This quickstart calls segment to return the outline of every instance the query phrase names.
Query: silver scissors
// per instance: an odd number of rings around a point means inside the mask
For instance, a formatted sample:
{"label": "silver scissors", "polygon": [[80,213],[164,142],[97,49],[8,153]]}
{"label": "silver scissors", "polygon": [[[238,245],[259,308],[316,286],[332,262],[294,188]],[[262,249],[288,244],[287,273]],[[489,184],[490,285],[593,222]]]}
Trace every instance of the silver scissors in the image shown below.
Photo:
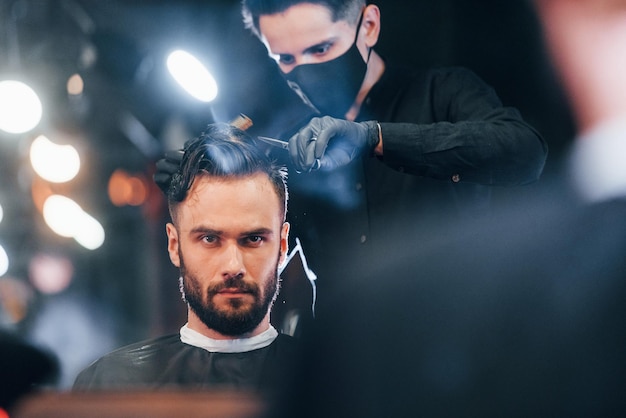
{"label": "silver scissors", "polygon": [[[285,141],[269,137],[261,136],[257,136],[257,140],[258,139],[272,146],[280,148],[288,151],[288,141]],[[321,162],[319,158],[315,160],[314,165],[310,168],[309,172],[315,170],[319,169],[321,166]],[[314,137],[311,141],[315,141],[318,138]]]}
{"label": "silver scissors", "polygon": [[288,141],[285,141],[269,137],[261,136],[257,136],[257,140],[258,139],[266,143],[275,147],[278,147],[283,149],[288,150]]}

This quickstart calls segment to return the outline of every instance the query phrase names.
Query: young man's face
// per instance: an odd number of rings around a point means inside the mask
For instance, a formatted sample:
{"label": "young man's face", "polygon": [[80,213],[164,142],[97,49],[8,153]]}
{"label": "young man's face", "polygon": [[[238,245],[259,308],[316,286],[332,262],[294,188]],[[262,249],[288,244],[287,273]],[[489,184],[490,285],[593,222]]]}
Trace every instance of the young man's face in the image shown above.
{"label": "young man's face", "polygon": [[[295,67],[302,64],[321,63],[337,58],[348,50],[354,42],[357,28],[354,24],[350,24],[346,21],[333,22],[331,11],[327,7],[317,4],[302,3],[289,7],[285,12],[269,15],[261,15],[259,19],[259,28],[264,42],[270,54],[277,62],[280,68],[284,73],[288,73]],[[358,42],[357,45],[364,58],[367,54],[366,47]]]}
{"label": "young man's face", "polygon": [[269,324],[268,309],[278,289],[277,269],[287,250],[287,237],[289,225],[282,221],[282,205],[269,179],[265,174],[260,173],[244,178],[225,179],[202,175],[196,178],[186,200],[178,207],[175,221],[177,225],[167,224],[168,249],[172,263],[181,269],[184,293],[191,310],[188,326],[200,332],[210,330],[226,336],[238,336],[254,334],[260,323]]}

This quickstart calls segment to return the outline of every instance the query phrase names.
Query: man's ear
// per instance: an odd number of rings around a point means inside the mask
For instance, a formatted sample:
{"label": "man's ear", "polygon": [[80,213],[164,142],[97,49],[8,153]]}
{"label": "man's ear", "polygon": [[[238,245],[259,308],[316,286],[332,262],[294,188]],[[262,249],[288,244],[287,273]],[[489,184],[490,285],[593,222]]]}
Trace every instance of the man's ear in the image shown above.
{"label": "man's ear", "polygon": [[168,250],[170,259],[173,265],[180,268],[179,246],[179,242],[178,235],[177,231],[175,227],[172,223],[166,223],[166,231],[168,238]]}
{"label": "man's ear", "polygon": [[368,48],[372,48],[377,42],[379,38],[381,26],[381,20],[380,9],[374,3],[366,6],[363,12],[363,17],[360,30],[359,30],[364,38],[365,44]]}
{"label": "man's ear", "polygon": [[284,222],[281,231],[280,248],[280,252],[279,265],[282,265],[284,262],[288,252],[288,240],[290,225],[288,222]]}

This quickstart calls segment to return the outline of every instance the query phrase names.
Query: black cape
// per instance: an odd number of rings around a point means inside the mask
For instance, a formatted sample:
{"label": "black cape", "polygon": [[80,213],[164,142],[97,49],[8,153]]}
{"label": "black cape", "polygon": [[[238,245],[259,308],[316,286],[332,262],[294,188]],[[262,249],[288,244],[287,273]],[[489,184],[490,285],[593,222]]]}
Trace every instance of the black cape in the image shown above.
{"label": "black cape", "polygon": [[181,342],[179,334],[174,334],[126,346],[110,353],[97,360],[79,374],[74,384],[73,390],[106,390],[137,389],[142,390],[188,388],[197,389],[214,388],[268,391],[278,390],[286,380],[286,375],[297,352],[297,340],[281,333],[268,347],[241,353],[216,353]]}

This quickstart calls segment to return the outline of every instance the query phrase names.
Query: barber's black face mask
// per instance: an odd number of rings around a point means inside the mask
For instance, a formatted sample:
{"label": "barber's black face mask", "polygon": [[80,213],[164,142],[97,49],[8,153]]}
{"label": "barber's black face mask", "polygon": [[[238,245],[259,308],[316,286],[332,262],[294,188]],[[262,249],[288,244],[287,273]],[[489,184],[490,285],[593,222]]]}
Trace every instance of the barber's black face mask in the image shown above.
{"label": "barber's black face mask", "polygon": [[367,70],[367,64],[363,59],[356,45],[356,41],[361,23],[361,19],[359,19],[356,36],[353,44],[344,54],[332,60],[321,63],[297,65],[291,72],[283,75],[291,89],[299,95],[305,103],[316,110],[321,114],[339,118],[343,118],[354,102],[362,84]]}

